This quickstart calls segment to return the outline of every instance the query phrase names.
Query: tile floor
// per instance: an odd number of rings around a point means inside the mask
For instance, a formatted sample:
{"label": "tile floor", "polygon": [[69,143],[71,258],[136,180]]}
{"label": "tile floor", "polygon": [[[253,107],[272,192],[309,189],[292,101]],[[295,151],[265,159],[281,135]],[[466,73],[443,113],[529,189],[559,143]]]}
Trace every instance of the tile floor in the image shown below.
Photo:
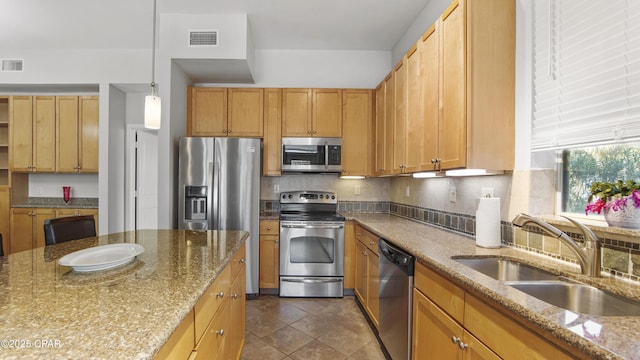
{"label": "tile floor", "polygon": [[341,299],[323,298],[279,298],[278,296],[260,295],[258,300],[247,300],[246,305],[246,340],[242,356],[242,360],[299,359],[309,360],[320,359],[339,360],[343,359],[354,360],[386,360],[376,337],[352,295]]}

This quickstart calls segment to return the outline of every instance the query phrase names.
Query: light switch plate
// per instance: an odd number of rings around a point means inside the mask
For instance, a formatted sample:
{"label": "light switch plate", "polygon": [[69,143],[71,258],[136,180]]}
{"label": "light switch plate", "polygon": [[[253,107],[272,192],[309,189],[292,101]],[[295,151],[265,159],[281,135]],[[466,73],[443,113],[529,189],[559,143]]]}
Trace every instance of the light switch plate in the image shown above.
{"label": "light switch plate", "polygon": [[273,187],[273,191],[274,193],[278,193],[280,192],[279,188],[279,184],[274,184]]}
{"label": "light switch plate", "polygon": [[360,195],[361,193],[361,186],[359,185],[355,185],[354,191],[354,195]]}
{"label": "light switch plate", "polygon": [[457,193],[455,185],[451,184],[449,186],[449,201],[453,203],[457,202],[456,201]]}

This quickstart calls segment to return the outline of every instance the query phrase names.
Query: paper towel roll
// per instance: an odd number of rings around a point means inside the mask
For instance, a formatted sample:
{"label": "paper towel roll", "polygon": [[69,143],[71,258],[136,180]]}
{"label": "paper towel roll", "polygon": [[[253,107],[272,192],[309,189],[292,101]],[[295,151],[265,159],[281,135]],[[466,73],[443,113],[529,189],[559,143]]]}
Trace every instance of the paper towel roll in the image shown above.
{"label": "paper towel roll", "polygon": [[476,222],[476,245],[481,247],[490,248],[500,247],[501,242],[500,223],[500,198],[494,198],[486,197],[477,199]]}

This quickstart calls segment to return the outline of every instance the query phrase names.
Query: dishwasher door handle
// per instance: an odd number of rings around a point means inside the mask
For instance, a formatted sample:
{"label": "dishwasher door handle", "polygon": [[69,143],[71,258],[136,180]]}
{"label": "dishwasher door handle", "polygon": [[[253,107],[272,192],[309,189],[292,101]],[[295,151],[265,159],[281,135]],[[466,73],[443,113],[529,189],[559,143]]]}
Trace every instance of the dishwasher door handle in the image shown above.
{"label": "dishwasher door handle", "polygon": [[300,283],[332,283],[341,282],[344,280],[342,279],[337,278],[327,279],[291,279],[286,278],[282,279],[283,282]]}

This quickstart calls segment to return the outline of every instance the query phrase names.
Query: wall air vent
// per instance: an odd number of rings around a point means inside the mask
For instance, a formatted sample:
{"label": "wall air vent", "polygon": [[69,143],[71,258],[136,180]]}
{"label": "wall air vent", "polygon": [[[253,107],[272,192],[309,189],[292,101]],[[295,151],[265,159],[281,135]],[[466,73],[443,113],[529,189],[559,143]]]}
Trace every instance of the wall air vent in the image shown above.
{"label": "wall air vent", "polygon": [[23,71],[23,60],[21,59],[4,59],[0,60],[0,71],[7,72],[19,72]]}
{"label": "wall air vent", "polygon": [[218,30],[189,30],[189,46],[191,47],[214,46],[218,46]]}

